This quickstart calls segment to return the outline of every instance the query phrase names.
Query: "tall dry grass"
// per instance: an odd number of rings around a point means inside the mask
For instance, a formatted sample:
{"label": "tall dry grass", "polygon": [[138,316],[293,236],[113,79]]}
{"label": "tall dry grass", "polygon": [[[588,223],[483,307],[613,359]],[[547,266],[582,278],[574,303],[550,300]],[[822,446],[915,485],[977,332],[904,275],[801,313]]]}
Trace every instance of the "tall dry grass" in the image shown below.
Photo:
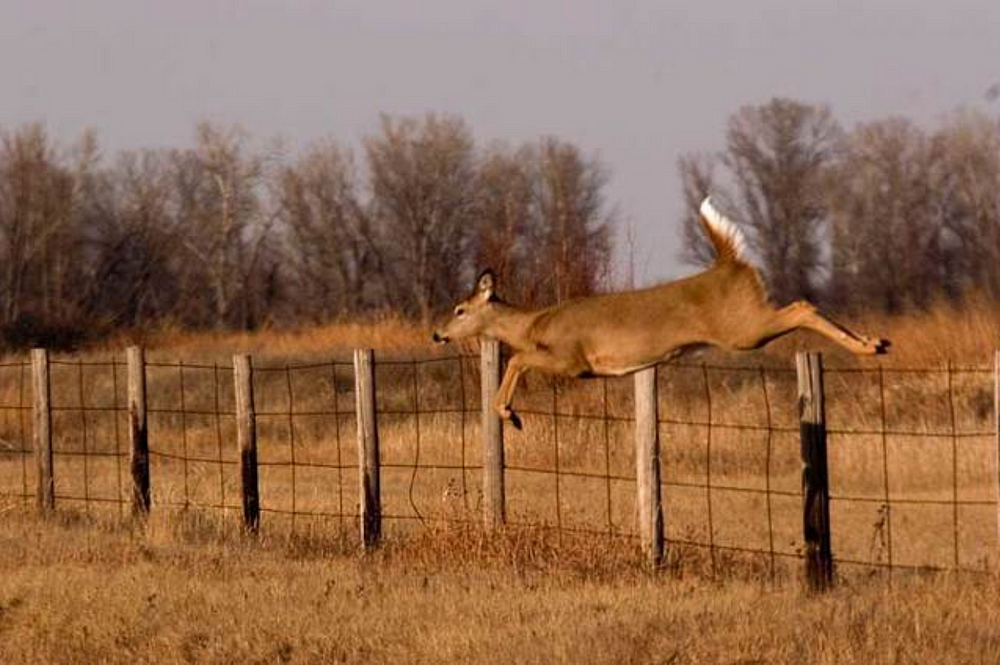
{"label": "tall dry grass", "polygon": [[796,587],[773,589],[758,581],[729,581],[720,585],[693,578],[648,573],[620,561],[603,566],[531,543],[515,543],[485,551],[477,535],[414,541],[364,557],[292,539],[247,540],[222,536],[196,520],[154,521],[144,529],[69,518],[43,522],[29,516],[6,513],[0,535],[0,662],[223,663],[241,662],[576,663],[967,663],[1000,661],[1000,611],[995,601],[999,588],[995,579],[940,575],[897,575],[893,580],[846,585],[823,597],[808,597]]}
{"label": "tall dry grass", "polygon": [[434,354],[435,349],[430,342],[430,333],[426,325],[394,315],[387,314],[365,320],[339,321],[294,329],[278,329],[266,328],[252,332],[194,332],[168,326],[151,330],[125,332],[87,350],[96,354],[119,351],[129,344],[140,344],[155,354],[159,353],[205,360],[227,360],[235,353],[247,353],[263,357],[293,357],[301,360],[316,357],[328,359],[333,357],[348,358],[354,348],[373,348],[389,354],[397,354],[418,352]]}

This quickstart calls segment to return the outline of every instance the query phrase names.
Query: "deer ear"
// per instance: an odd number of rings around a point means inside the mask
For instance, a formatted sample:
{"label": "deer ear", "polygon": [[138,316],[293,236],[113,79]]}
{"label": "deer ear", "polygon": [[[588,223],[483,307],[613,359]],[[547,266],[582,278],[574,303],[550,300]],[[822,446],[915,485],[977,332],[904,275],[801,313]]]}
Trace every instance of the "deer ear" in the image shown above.
{"label": "deer ear", "polygon": [[491,269],[487,268],[481,273],[477,279],[476,288],[477,295],[484,296],[488,299],[492,297],[496,286],[496,277],[494,273]]}

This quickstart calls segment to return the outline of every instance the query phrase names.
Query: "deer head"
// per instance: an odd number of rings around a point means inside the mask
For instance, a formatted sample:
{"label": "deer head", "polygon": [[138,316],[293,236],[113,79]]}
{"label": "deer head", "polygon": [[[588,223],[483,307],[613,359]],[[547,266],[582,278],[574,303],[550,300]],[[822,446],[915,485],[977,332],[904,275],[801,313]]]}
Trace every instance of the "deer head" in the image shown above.
{"label": "deer head", "polygon": [[492,270],[486,269],[478,277],[472,294],[454,307],[452,318],[440,328],[433,333],[432,338],[434,342],[442,344],[481,334],[494,318],[496,304],[498,300],[495,294],[496,277]]}

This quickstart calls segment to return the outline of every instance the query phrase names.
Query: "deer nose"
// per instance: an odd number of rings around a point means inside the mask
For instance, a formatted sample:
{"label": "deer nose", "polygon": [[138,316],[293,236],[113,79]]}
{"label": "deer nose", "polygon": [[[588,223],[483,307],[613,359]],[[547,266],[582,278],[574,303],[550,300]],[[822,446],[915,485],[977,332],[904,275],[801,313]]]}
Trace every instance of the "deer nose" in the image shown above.
{"label": "deer nose", "polygon": [[446,343],[450,340],[445,336],[440,335],[437,331],[434,331],[432,338],[433,342],[441,344]]}

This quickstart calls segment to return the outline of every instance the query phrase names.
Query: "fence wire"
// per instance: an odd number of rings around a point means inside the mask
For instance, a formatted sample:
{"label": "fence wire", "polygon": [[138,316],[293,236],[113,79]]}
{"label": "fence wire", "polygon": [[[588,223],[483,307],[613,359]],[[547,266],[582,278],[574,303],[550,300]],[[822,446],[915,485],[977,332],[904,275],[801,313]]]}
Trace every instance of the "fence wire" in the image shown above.
{"label": "fence wire", "polygon": [[[935,569],[988,571],[997,565],[997,480],[992,369],[949,365],[938,368],[829,368],[825,371],[833,549],[837,565],[864,570]],[[787,575],[802,554],[802,501],[795,372],[788,368],[699,364],[665,364],[658,369],[659,421],[666,550],[676,561],[696,561],[714,576],[747,559],[772,579]],[[633,379],[563,380],[529,373],[514,407],[523,418],[524,430],[505,429],[507,520],[513,525],[597,537],[637,539]],[[378,360],[375,368],[381,455],[382,517],[398,533],[435,524],[469,524],[481,521],[481,415],[478,355],[422,360]],[[328,361],[304,364],[254,364],[261,506],[265,527],[357,538],[358,486],[352,363]],[[153,509],[202,510],[235,524],[241,507],[232,366],[214,363],[146,362]],[[70,358],[50,361],[57,503],[124,515],[128,509],[127,401],[123,360],[88,361]],[[0,362],[0,497],[7,503],[30,503],[35,495],[29,362]]]}
{"label": "fence wire", "polygon": [[0,487],[0,500],[7,504],[26,504],[34,499],[35,476],[30,460],[32,452],[30,437],[31,400],[30,393],[30,363],[21,361],[0,362],[0,467],[2,471]]}

